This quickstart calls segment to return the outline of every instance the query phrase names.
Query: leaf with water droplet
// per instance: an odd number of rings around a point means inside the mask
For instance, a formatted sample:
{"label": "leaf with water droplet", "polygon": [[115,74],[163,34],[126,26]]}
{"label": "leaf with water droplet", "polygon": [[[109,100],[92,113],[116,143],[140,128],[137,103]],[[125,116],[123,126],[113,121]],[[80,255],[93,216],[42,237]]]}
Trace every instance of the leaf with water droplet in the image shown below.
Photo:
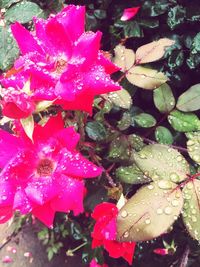
{"label": "leaf with water droplet", "polygon": [[128,135],[128,141],[129,141],[132,148],[136,151],[140,151],[145,145],[142,138],[139,136],[135,134],[130,134],[132,135]]}
{"label": "leaf with water droplet", "polygon": [[155,131],[155,138],[158,143],[162,144],[171,145],[173,142],[173,137],[171,133],[168,128],[162,126],[158,126]]}
{"label": "leaf with water droplet", "polygon": [[130,166],[122,166],[116,169],[116,177],[121,181],[125,183],[132,184],[140,184],[147,183],[153,180],[150,178],[144,175],[144,173],[137,167],[138,166],[134,164]]}
{"label": "leaf with water droplet", "polygon": [[145,128],[147,128],[152,127],[156,125],[156,119],[151,115],[147,113],[141,113],[137,115],[134,118],[134,119],[138,126]]}
{"label": "leaf with water droplet", "polygon": [[[164,234],[178,217],[181,211],[183,204],[183,199],[181,190],[177,186],[177,185],[169,181],[164,181],[166,183],[161,185],[159,184],[163,181],[157,181],[159,182],[154,182],[149,185],[144,186],[138,190],[134,196],[130,198],[124,206],[120,209],[119,214],[117,220],[117,234],[118,240],[122,242],[132,241],[136,242],[149,240]],[[124,216],[126,211],[127,216]]]}
{"label": "leaf with water droplet", "polygon": [[167,81],[169,79],[161,72],[159,72],[156,70],[144,67],[138,66],[131,68],[126,75],[127,78],[129,82],[141,88],[151,90],[155,89],[159,87]]}
{"label": "leaf with water droplet", "polygon": [[135,61],[135,55],[134,51],[130,49],[126,49],[126,47],[122,45],[117,45],[114,50],[115,52],[115,56],[113,60],[113,61],[117,66],[121,68],[121,71],[124,72],[127,70],[128,70],[134,65]]}
{"label": "leaf with water droplet", "polygon": [[20,120],[22,126],[27,136],[33,141],[32,137],[33,139],[34,124],[34,120],[32,115],[28,117]]}
{"label": "leaf with water droplet", "polygon": [[195,132],[197,133],[192,135],[194,136],[188,140],[187,143],[187,147],[188,153],[193,160],[199,164],[200,164],[200,132]]}
{"label": "leaf with water droplet", "polygon": [[131,146],[127,137],[128,136],[120,136],[116,138],[110,143],[109,151],[108,156],[108,158],[109,160],[115,162],[119,162],[123,161],[128,162],[133,161],[132,156],[132,150],[133,150]]}
{"label": "leaf with water droplet", "polygon": [[132,99],[130,95],[127,90],[123,89],[121,89],[121,90],[107,94],[107,98],[116,106],[126,109],[129,109],[131,107],[132,103]]}
{"label": "leaf with water droplet", "polygon": [[19,53],[19,50],[17,45],[11,33],[11,31],[10,27],[6,26],[0,26],[0,69],[4,71],[9,69],[13,64]]}
{"label": "leaf with water droplet", "polygon": [[94,122],[89,122],[86,124],[86,128],[85,129],[88,136],[93,140],[97,141],[101,141],[105,139],[106,139],[107,135],[107,132],[104,126],[101,122],[93,121]]}
{"label": "leaf with water droplet", "polygon": [[176,131],[183,132],[189,132],[196,131],[200,130],[200,121],[198,117],[193,113],[185,113],[177,110],[173,110],[168,117],[168,120],[171,125]]}
{"label": "leaf with water droplet", "polygon": [[183,156],[176,150],[166,145],[156,144],[151,144],[153,145],[148,145],[144,147],[140,152],[134,153],[134,157],[135,161],[138,166],[143,172],[143,173],[152,178],[152,180],[168,180],[173,182],[178,183],[186,179],[189,172],[190,174],[189,165]]}
{"label": "leaf with water droplet", "polygon": [[140,64],[148,63],[156,61],[160,59],[164,56],[166,49],[174,44],[176,42],[173,40],[171,40],[167,38],[163,38],[158,40],[142,46],[137,49],[136,54],[136,61],[139,65]]}
{"label": "leaf with water droplet", "polygon": [[183,209],[183,221],[187,229],[191,236],[199,241],[200,241],[200,223],[199,225],[200,219],[200,181],[196,179],[194,179],[194,180],[186,184],[183,189],[184,204]]}
{"label": "leaf with water droplet", "polygon": [[17,21],[21,23],[27,23],[32,20],[33,17],[44,17],[44,13],[42,9],[35,3],[26,1],[22,1],[22,2],[16,4],[12,6],[7,10],[5,14],[5,18],[7,22],[12,23]]}
{"label": "leaf with water droplet", "polygon": [[188,112],[195,111],[200,109],[200,84],[196,84],[191,87],[180,96],[179,97],[177,103],[177,109],[182,110],[180,111]]}
{"label": "leaf with water droplet", "polygon": [[175,99],[173,95],[172,91],[170,87],[167,83],[164,83],[158,88],[153,91],[153,97],[154,103],[157,109],[162,113],[167,113],[171,111],[174,108],[175,104]]}

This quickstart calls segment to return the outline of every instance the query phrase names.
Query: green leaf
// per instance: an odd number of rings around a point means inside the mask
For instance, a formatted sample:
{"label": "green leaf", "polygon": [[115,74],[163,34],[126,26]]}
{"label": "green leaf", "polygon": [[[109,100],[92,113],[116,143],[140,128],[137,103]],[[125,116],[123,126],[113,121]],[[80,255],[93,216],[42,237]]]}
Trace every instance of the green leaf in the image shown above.
{"label": "green leaf", "polygon": [[147,128],[152,127],[156,125],[156,120],[152,115],[145,113],[141,113],[137,115],[134,118],[135,122],[136,120],[137,125],[141,126],[139,127]]}
{"label": "green leaf", "polygon": [[27,136],[33,141],[32,136],[33,138],[34,124],[34,120],[32,115],[28,117],[20,120],[22,126]]}
{"label": "green leaf", "polygon": [[125,38],[138,37],[142,37],[144,36],[143,31],[140,26],[136,21],[129,21],[127,24],[127,21],[123,28],[124,30],[124,34]]}
{"label": "green leaf", "polygon": [[169,85],[165,83],[158,88],[153,91],[153,97],[154,103],[157,109],[162,113],[167,113],[171,111],[174,108],[175,104],[175,99],[173,95],[172,91]]}
{"label": "green leaf", "polygon": [[18,57],[19,51],[18,47],[11,33],[11,31],[10,27],[6,26],[0,26],[0,69],[3,71],[5,71],[9,69],[13,64],[15,59]]}
{"label": "green leaf", "polygon": [[172,71],[173,70],[174,70],[178,68],[183,65],[184,61],[184,55],[183,51],[175,51],[177,50],[173,51],[172,52],[168,60],[168,65]]}
{"label": "green leaf", "polygon": [[169,26],[172,30],[176,28],[178,26],[184,22],[185,18],[185,8],[183,6],[179,5],[176,6],[172,8],[170,8],[170,10],[168,14],[168,18],[167,22]]}
{"label": "green leaf", "polygon": [[124,72],[127,70],[128,70],[134,65],[135,61],[135,55],[134,51],[130,49],[126,49],[126,47],[122,45],[117,45],[114,50],[115,54],[113,61],[120,69],[121,67],[121,71]]}
{"label": "green leaf", "polygon": [[197,33],[193,40],[192,46],[192,50],[198,52],[200,52],[200,32],[198,33]]}
{"label": "green leaf", "polygon": [[109,149],[108,159],[114,162],[129,161],[132,154],[132,149],[129,142],[127,137],[125,136],[121,136],[116,138],[111,142]]}
{"label": "green leaf", "polygon": [[200,130],[200,122],[198,118],[195,114],[191,113],[184,113],[180,111],[176,110],[174,111],[172,111],[168,117],[168,120],[171,125],[176,131],[183,132],[187,132],[196,131]]}
{"label": "green leaf", "polygon": [[85,127],[86,132],[91,139],[95,141],[101,141],[105,139],[106,139],[107,135],[107,132],[103,124],[99,122],[94,121],[92,122],[88,122],[86,125],[86,129]]}
{"label": "green leaf", "polygon": [[145,146],[141,151],[134,154],[135,162],[139,168],[143,171],[145,175],[149,177],[153,180],[168,180],[177,183],[182,181],[186,179],[189,172],[190,174],[189,165],[183,156],[176,150],[166,145],[155,144]]}
{"label": "green leaf", "polygon": [[178,98],[177,105],[176,107],[180,110],[186,112],[195,111],[200,109],[200,84],[197,84],[191,87]]}
{"label": "green leaf", "polygon": [[173,40],[171,40],[167,38],[163,38],[158,40],[142,46],[137,49],[136,54],[136,61],[139,65],[140,64],[148,63],[156,61],[160,59],[164,56],[166,49],[174,44],[176,42]]}
{"label": "green leaf", "polygon": [[126,166],[120,167],[116,169],[116,177],[122,181],[122,182],[130,184],[140,184],[147,183],[151,181],[151,179],[144,175],[142,171],[134,164],[135,165],[130,166]]}
{"label": "green leaf", "polygon": [[135,134],[130,134],[132,135],[128,135],[128,140],[132,148],[137,151],[140,151],[145,145],[142,138],[139,136]]}
{"label": "green leaf", "polygon": [[145,67],[138,66],[131,68],[128,72],[126,76],[129,82],[141,88],[145,89],[152,90],[157,88],[166,82],[168,79],[162,72],[158,72],[157,70],[147,68]]}
{"label": "green leaf", "polygon": [[120,209],[119,214],[117,220],[117,237],[120,242],[127,242],[132,241],[136,242],[149,240],[157,237],[164,233],[173,223],[178,217],[181,211],[183,204],[183,199],[181,190],[177,186],[177,185],[169,181],[160,181],[158,182],[154,182],[150,184],[139,189],[133,197],[129,199],[125,205]]}
{"label": "green leaf", "polygon": [[132,103],[132,99],[130,95],[127,90],[123,89],[120,90],[115,92],[108,93],[107,97],[114,105],[125,109],[129,109],[131,107]]}
{"label": "green leaf", "polygon": [[193,137],[190,138],[187,142],[187,146],[188,152],[190,156],[193,160],[199,164],[200,164],[200,132],[195,132],[194,134],[193,132]]}
{"label": "green leaf", "polygon": [[188,231],[193,238],[198,240],[199,242],[200,240],[200,223],[199,225],[200,217],[200,204],[199,206],[200,200],[200,181],[196,179],[194,179],[194,180],[186,184],[183,189],[184,204],[183,209],[183,221]]}
{"label": "green leaf", "polygon": [[6,21],[12,23],[16,21],[20,22],[21,23],[26,23],[30,21],[31,21],[34,16],[39,17],[43,17],[44,15],[43,10],[36,4],[32,2],[24,1],[21,2],[16,4],[12,6],[6,11],[5,16]]}
{"label": "green leaf", "polygon": [[171,145],[173,142],[173,137],[171,133],[166,127],[160,126],[156,128],[155,133],[155,137],[156,141],[160,143],[161,144]]}
{"label": "green leaf", "polygon": [[119,120],[117,126],[121,131],[125,130],[131,126],[133,120],[130,113],[128,112],[124,112],[122,115],[122,119],[121,117],[120,122]]}
{"label": "green leaf", "polygon": [[19,2],[21,0],[0,0],[0,7],[1,9],[5,8],[9,8],[12,4]]}

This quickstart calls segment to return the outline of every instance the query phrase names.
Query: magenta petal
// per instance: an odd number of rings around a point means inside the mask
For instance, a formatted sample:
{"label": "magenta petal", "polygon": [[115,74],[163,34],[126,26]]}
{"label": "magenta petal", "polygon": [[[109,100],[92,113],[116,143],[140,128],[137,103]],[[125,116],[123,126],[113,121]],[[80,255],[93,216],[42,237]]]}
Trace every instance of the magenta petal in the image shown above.
{"label": "magenta petal", "polygon": [[28,183],[28,184],[25,189],[26,194],[29,199],[35,203],[39,205],[43,205],[46,201],[47,202],[56,196],[57,196],[60,190],[60,189],[56,183],[50,178],[52,177],[39,177],[41,178],[34,177],[32,182]]}
{"label": "magenta petal", "polygon": [[0,129],[0,168],[3,168],[18,150],[23,147],[23,145],[20,139],[12,135],[7,132]]}
{"label": "magenta petal", "polygon": [[116,218],[113,218],[104,228],[102,231],[102,235],[103,234],[105,239],[112,240],[116,240],[116,235],[117,231],[116,224]]}
{"label": "magenta petal", "polygon": [[105,71],[107,74],[111,74],[120,70],[120,68],[113,63],[108,59],[101,53],[99,53],[98,59],[98,63],[96,64],[102,65],[104,67]]}
{"label": "magenta petal", "polygon": [[14,200],[13,207],[14,210],[18,210],[22,213],[20,214],[25,214],[29,213],[32,209],[33,208],[23,189],[22,188],[18,188],[15,194]]}
{"label": "magenta petal", "polygon": [[12,207],[10,206],[6,207],[1,207],[0,210],[0,222],[1,224],[7,222],[13,215]]}
{"label": "magenta petal", "polygon": [[37,208],[33,209],[32,214],[42,222],[48,227],[51,228],[53,227],[53,223],[55,214],[55,212],[51,207],[49,202],[44,205],[42,206],[37,206]]}
{"label": "magenta petal", "polygon": [[63,121],[61,113],[60,112],[57,116],[53,116],[49,118],[48,122],[43,126],[39,125],[40,124],[35,124],[35,126],[33,136],[33,140],[36,142],[46,141],[54,135],[57,135],[59,131],[63,130],[64,126],[64,121]]}
{"label": "magenta petal", "polygon": [[74,101],[75,99],[76,89],[74,81],[68,81],[64,82],[58,81],[55,88],[55,93],[58,97],[68,101]]}
{"label": "magenta petal", "polygon": [[72,48],[72,44],[69,36],[66,32],[63,25],[62,24],[58,22],[56,18],[53,18],[47,23],[46,28],[46,33],[48,37],[49,40],[56,50],[64,53],[68,58],[71,56]]}
{"label": "magenta petal", "polygon": [[138,12],[140,8],[141,7],[132,7],[134,8],[129,8],[125,9],[121,18],[122,21],[126,21],[129,20],[135,16]]}
{"label": "magenta petal", "polygon": [[17,42],[21,52],[24,54],[31,52],[38,51],[39,53],[43,53],[42,49],[41,48],[38,44],[37,42],[28,30],[23,27],[20,23],[16,22],[15,24],[11,25],[12,32]]}
{"label": "magenta petal", "polygon": [[57,198],[54,198],[51,202],[51,207],[56,211],[66,212],[73,211],[75,216],[76,215],[80,214],[79,213],[83,212],[83,205],[84,187],[84,182],[76,179],[73,179],[63,175],[62,177],[62,181],[60,181],[60,182],[62,186],[62,191]]}
{"label": "magenta petal", "polygon": [[85,7],[83,6],[79,6],[69,5],[63,9],[61,13],[57,15],[58,19],[59,22],[64,25],[64,26],[68,33],[70,37],[75,42],[84,31],[85,23]]}
{"label": "magenta petal", "polygon": [[70,150],[74,150],[75,149],[80,138],[80,136],[74,129],[74,127],[68,127],[58,132],[55,137],[61,142],[63,147],[65,147]]}
{"label": "magenta petal", "polygon": [[92,33],[94,32],[86,32],[82,34],[78,40],[76,46],[75,44],[74,50],[71,61],[76,60],[73,58],[76,58],[81,59],[81,58],[85,59],[84,64],[83,62],[82,66],[85,71],[87,67],[87,70],[94,62],[97,59],[98,53],[100,46],[100,42],[102,35],[102,33],[100,32]]}
{"label": "magenta petal", "polygon": [[1,181],[0,184],[0,210],[3,207],[7,206],[11,206],[13,205],[14,195],[15,187],[12,183],[7,181],[3,181],[4,177],[2,176],[0,176]]}
{"label": "magenta petal", "polygon": [[88,160],[86,159],[79,153],[72,152],[66,149],[62,149],[61,155],[61,159],[57,167],[57,172],[61,172],[64,173],[69,176],[83,178],[90,178],[98,176],[102,173],[102,168],[98,167],[94,164]]}
{"label": "magenta petal", "polygon": [[88,90],[94,95],[96,95],[111,92],[116,91],[121,89],[121,86],[113,81],[112,80],[109,75],[105,73],[103,67],[99,65],[92,67],[91,71],[88,72],[84,74],[83,79],[83,83]]}

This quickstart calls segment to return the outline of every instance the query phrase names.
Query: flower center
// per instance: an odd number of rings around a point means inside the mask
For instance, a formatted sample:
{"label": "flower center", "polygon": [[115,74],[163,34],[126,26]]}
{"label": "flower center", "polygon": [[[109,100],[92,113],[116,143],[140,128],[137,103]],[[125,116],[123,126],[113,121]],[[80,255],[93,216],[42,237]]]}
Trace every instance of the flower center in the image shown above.
{"label": "flower center", "polygon": [[40,177],[46,176],[50,176],[52,173],[54,169],[54,165],[52,161],[49,159],[42,159],[39,163],[37,167],[37,172]]}
{"label": "flower center", "polygon": [[60,59],[56,61],[55,66],[55,72],[58,74],[64,73],[63,72],[65,69],[67,65],[67,61],[61,58]]}

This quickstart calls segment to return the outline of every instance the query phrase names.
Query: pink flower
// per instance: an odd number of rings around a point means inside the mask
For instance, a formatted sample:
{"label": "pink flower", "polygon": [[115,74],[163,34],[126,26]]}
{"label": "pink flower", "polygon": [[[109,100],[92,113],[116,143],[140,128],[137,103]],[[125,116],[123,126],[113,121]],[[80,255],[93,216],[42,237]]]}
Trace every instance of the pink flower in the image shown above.
{"label": "pink flower", "polygon": [[115,204],[109,203],[104,202],[96,206],[93,212],[92,216],[96,221],[92,235],[93,239],[92,244],[92,248],[98,247],[99,246],[103,246],[108,252],[111,257],[116,258],[122,257],[130,264],[132,263],[135,247],[135,242],[120,242],[116,241],[116,235],[117,231],[116,226],[116,220],[118,213],[118,209]]}
{"label": "pink flower", "polygon": [[134,17],[138,12],[140,8],[141,7],[134,7],[130,8],[124,9],[123,16],[122,14],[121,20],[123,21],[127,21]]}
{"label": "pink flower", "polygon": [[98,264],[94,258],[90,263],[90,266],[88,267],[107,267],[109,266],[105,264],[101,265]]}
{"label": "pink flower", "polygon": [[[96,95],[115,91],[120,89],[119,85],[111,80],[110,75],[120,69],[106,58],[100,50],[101,32],[84,32],[85,16],[85,7],[69,5],[56,15],[46,20],[34,18],[35,32],[30,32],[17,22],[11,26],[13,34],[21,51],[22,56],[14,63],[14,68],[5,75],[1,82],[3,86],[2,93],[3,99],[2,104],[3,108],[3,112],[6,116],[22,118],[28,116],[34,111],[36,103],[43,100],[47,100],[56,101],[53,103],[62,105],[64,109],[81,110],[91,113],[92,109],[93,100]],[[27,93],[22,89],[28,80],[30,80],[30,89]],[[26,99],[26,104],[23,103]],[[10,95],[12,90],[12,97]]]}
{"label": "pink flower", "polygon": [[60,115],[49,119],[45,126],[35,125],[33,136],[33,143],[18,126],[17,130],[21,132],[19,137],[4,131],[0,129],[0,168],[2,168],[0,175],[0,223],[5,222],[12,217],[13,211],[19,210],[23,214],[31,213],[49,227],[53,225],[54,216],[56,211],[66,212],[73,211],[75,215],[83,211],[83,207],[84,185],[83,178],[95,177],[101,174],[102,169],[96,166],[77,152],[75,148],[79,140],[79,136],[72,127],[64,129],[63,121]]}

